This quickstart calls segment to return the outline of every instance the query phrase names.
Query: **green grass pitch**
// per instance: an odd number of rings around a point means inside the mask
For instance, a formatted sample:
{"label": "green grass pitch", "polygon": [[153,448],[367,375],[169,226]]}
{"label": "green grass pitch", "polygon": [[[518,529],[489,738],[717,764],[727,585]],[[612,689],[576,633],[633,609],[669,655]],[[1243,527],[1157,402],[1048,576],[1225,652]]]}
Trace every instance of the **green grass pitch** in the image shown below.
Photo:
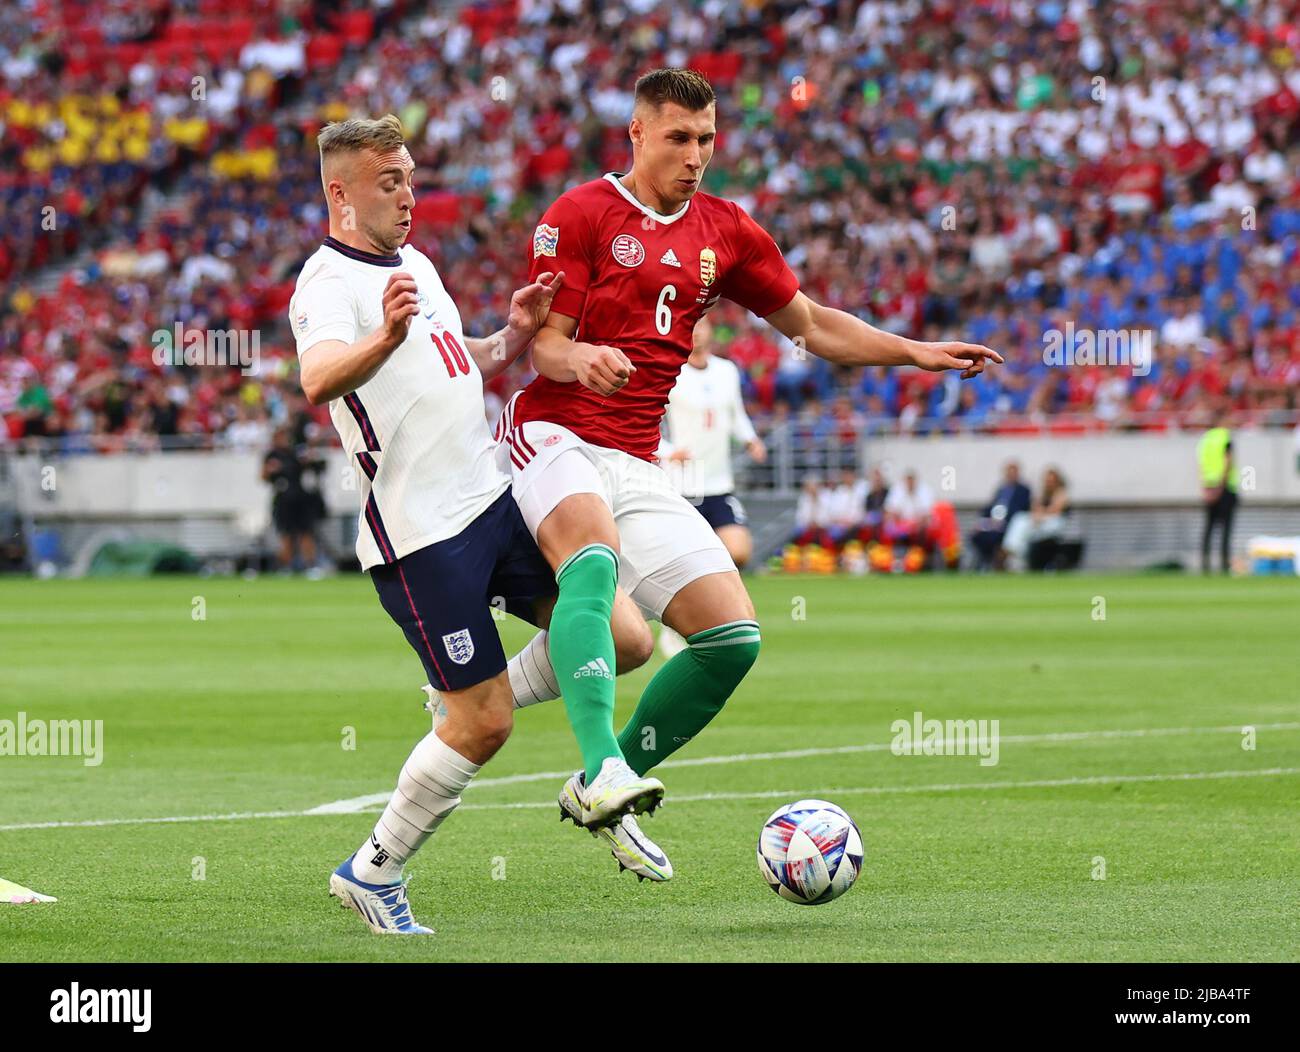
{"label": "green grass pitch", "polygon": [[[135,960],[413,961],[1294,960],[1300,957],[1300,581],[1158,577],[767,578],[749,580],[765,636],[759,663],[716,722],[661,769],[668,803],[645,827],[670,854],[678,875],[669,885],[638,884],[588,835],[558,821],[554,795],[578,756],[560,702],[521,712],[512,738],[410,869],[415,916],[438,931],[428,939],[377,938],[325,894],[329,871],[363,839],[376,813],[304,814],[319,805],[388,791],[410,746],[427,728],[420,665],[362,577],[323,581],[162,579],[134,582],[0,582],[0,718],[104,720],[104,763],[89,768],[78,758],[0,756],[0,876],[60,898],[56,905],[0,905],[0,958],[8,961]],[[811,909],[782,902],[760,880],[753,853],[761,822],[777,805],[806,796],[830,798],[855,816],[868,851],[859,883],[839,901]],[[891,722],[919,711],[928,719],[998,719],[1001,741],[996,767],[971,756],[894,756]],[[620,722],[662,657],[618,682]],[[527,639],[523,624],[502,622],[508,649]]]}

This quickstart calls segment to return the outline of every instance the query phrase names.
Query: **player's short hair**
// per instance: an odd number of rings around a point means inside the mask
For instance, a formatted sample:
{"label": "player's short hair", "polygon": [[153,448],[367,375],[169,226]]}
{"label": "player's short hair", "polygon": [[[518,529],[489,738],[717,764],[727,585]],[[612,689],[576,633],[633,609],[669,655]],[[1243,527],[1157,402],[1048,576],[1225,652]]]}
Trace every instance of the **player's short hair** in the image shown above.
{"label": "player's short hair", "polygon": [[328,124],[319,133],[317,141],[323,163],[330,154],[371,149],[381,152],[399,148],[406,142],[401,123],[398,117],[391,113],[377,119],[354,118]]}
{"label": "player's short hair", "polygon": [[648,104],[657,110],[664,102],[673,102],[692,112],[702,110],[715,103],[716,97],[713,88],[703,75],[693,70],[681,68],[661,68],[645,74],[635,82],[635,104]]}

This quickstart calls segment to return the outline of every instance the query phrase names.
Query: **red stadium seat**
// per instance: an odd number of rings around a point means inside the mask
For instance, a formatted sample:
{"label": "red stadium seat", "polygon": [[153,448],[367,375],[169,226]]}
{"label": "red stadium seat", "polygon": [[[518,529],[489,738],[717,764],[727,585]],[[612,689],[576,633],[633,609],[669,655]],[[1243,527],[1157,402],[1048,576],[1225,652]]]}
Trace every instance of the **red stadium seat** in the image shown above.
{"label": "red stadium seat", "polygon": [[326,68],[337,64],[342,55],[345,45],[345,40],[341,35],[332,33],[321,33],[311,37],[306,48],[307,65],[309,70],[316,70]]}
{"label": "red stadium seat", "polygon": [[460,20],[472,30],[477,45],[481,47],[494,38],[508,35],[510,27],[516,20],[518,16],[517,4],[510,2],[502,2],[468,6],[461,11]]}
{"label": "red stadium seat", "polygon": [[103,36],[101,28],[94,23],[76,25],[67,29],[67,40],[71,46],[82,45],[97,45],[103,43]]}
{"label": "red stadium seat", "polygon": [[238,58],[242,45],[219,38],[209,38],[200,42],[200,46],[205,56],[214,67],[219,67],[237,64]]}
{"label": "red stadium seat", "polygon": [[252,17],[242,17],[226,21],[221,36],[230,42],[233,51],[238,51],[256,38],[256,25]]}
{"label": "red stadium seat", "polygon": [[412,226],[425,226],[437,228],[453,225],[460,221],[465,210],[463,197],[453,192],[440,190],[420,195]]}
{"label": "red stadium seat", "polygon": [[174,42],[193,43],[205,37],[207,28],[203,23],[187,20],[174,20],[169,24],[165,33],[165,39]]}
{"label": "red stadium seat", "polygon": [[374,13],[368,10],[356,10],[347,12],[340,16],[338,20],[339,32],[348,45],[354,47],[361,47],[373,40],[374,24]]}
{"label": "red stadium seat", "polygon": [[688,66],[702,73],[711,83],[725,87],[730,87],[738,76],[743,66],[743,59],[740,54],[732,52],[703,52],[692,56],[688,62]]}

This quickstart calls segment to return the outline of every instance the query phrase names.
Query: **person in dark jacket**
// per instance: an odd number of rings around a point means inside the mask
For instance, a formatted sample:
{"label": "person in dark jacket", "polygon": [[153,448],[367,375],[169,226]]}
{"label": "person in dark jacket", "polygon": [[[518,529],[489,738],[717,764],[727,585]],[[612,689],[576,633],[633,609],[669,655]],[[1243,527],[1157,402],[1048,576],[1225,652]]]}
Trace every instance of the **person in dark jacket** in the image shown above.
{"label": "person in dark jacket", "polygon": [[990,502],[983,510],[970,539],[976,555],[976,570],[1003,569],[1005,562],[1003,541],[1008,523],[1017,513],[1029,511],[1031,506],[1031,492],[1020,480],[1020,470],[1017,461],[1008,461],[1004,467],[1003,479]]}
{"label": "person in dark jacket", "polygon": [[319,476],[324,467],[323,461],[309,453],[305,448],[294,446],[290,428],[283,426],[276,430],[271,448],[264,459],[261,477],[272,485],[272,520],[280,539],[279,563],[282,570],[294,569],[295,560],[301,559],[301,569],[312,571],[317,567],[317,552],[315,530],[323,509],[320,493]]}

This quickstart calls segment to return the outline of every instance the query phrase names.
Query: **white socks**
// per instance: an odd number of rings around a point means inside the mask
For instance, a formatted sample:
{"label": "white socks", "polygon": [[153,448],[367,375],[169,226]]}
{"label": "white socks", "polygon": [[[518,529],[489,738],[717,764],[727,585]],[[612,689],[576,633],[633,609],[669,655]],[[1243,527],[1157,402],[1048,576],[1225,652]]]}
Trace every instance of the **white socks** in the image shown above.
{"label": "white socks", "polygon": [[[391,884],[400,880],[403,866],[460,802],[460,794],[482,766],[472,763],[431,732],[417,744],[403,767],[396,790],[367,841],[357,850],[352,868],[359,881],[376,884]],[[507,664],[515,709],[560,697],[559,686],[549,658],[547,632],[541,630]]]}
{"label": "white socks", "polygon": [[415,746],[400,773],[397,788],[369,838],[358,850],[353,861],[353,872],[362,883],[391,884],[400,880],[403,866],[460,802],[460,794],[481,768],[444,743],[435,732],[431,732]]}
{"label": "white socks", "polygon": [[[460,794],[482,766],[472,763],[431,732],[417,744],[403,767],[394,794],[367,841],[357,850],[352,867],[357,879],[371,884],[391,884],[400,880],[404,865],[460,802]],[[509,661],[507,668],[515,709],[561,697],[548,652],[548,632],[540,631]]]}
{"label": "white socks", "polygon": [[507,670],[516,708],[521,708],[537,703],[556,699],[560,697],[558,682],[551,664],[548,648],[548,633],[540,630],[521,651],[509,660]]}

